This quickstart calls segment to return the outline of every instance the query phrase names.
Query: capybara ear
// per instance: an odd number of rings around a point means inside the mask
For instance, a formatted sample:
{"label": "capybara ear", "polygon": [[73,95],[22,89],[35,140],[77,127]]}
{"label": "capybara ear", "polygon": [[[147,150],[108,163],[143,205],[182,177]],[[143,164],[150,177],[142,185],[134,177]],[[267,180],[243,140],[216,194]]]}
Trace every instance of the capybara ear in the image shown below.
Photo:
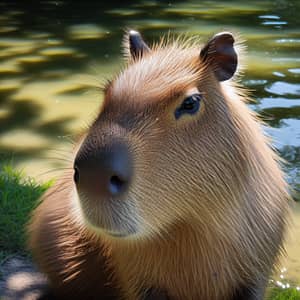
{"label": "capybara ear", "polygon": [[237,68],[238,60],[237,54],[234,48],[234,43],[235,41],[233,35],[229,32],[222,32],[213,36],[207,43],[203,48],[200,53],[200,57],[202,61],[206,63],[212,67],[216,77],[220,81],[224,81],[230,79],[234,74]]}
{"label": "capybara ear", "polygon": [[141,58],[145,53],[150,52],[150,48],[148,46],[144,41],[141,35],[138,31],[133,30],[129,30],[126,36],[125,37],[125,48],[128,49],[128,55],[130,55],[133,60],[135,60]]}

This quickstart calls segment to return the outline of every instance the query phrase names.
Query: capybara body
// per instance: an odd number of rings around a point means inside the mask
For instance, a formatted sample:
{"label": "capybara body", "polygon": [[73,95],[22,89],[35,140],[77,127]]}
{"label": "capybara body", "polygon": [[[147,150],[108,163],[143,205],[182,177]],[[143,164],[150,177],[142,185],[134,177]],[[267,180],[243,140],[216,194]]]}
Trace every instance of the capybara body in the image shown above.
{"label": "capybara body", "polygon": [[242,89],[230,79],[237,69],[238,56],[234,47],[234,38],[230,33],[224,32],[216,35],[201,48],[195,41],[176,39],[148,47],[138,32],[130,31],[125,40],[127,55],[127,67],[114,79],[107,84],[104,90],[104,103],[100,114],[80,141],[74,152],[74,171],[65,174],[45,195],[43,201],[34,213],[30,226],[30,246],[38,266],[48,277],[52,293],[58,299],[133,299],[215,300],[262,299],[268,278],[281,251],[288,209],[287,187],[275,153],[270,146],[256,117],[245,104],[246,96]]}

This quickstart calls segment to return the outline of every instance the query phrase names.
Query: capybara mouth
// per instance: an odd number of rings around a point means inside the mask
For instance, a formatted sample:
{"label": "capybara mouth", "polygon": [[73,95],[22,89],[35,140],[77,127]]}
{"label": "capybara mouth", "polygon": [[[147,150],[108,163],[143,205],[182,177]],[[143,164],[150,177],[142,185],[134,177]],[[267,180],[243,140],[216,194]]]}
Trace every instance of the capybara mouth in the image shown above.
{"label": "capybara mouth", "polygon": [[92,227],[91,229],[94,231],[101,231],[105,233],[110,236],[115,237],[122,238],[126,237],[131,236],[137,233],[137,227],[129,222],[124,222],[121,224],[117,222],[111,221],[111,217],[113,220],[117,218],[109,216],[109,218],[99,220],[94,218],[86,217],[86,222],[88,227]]}
{"label": "capybara mouth", "polygon": [[94,232],[99,233],[103,232],[110,236],[115,237],[125,237],[137,234],[138,230],[138,219],[136,211],[133,205],[129,205],[125,199],[120,200],[108,201],[111,199],[106,199],[101,201],[95,202],[95,199],[91,199],[85,196],[80,193],[78,196],[78,200],[82,217],[86,226]]}
{"label": "capybara mouth", "polygon": [[127,233],[129,234],[123,233],[118,232],[106,231],[107,234],[113,237],[118,238],[125,238],[131,235],[133,234]]}

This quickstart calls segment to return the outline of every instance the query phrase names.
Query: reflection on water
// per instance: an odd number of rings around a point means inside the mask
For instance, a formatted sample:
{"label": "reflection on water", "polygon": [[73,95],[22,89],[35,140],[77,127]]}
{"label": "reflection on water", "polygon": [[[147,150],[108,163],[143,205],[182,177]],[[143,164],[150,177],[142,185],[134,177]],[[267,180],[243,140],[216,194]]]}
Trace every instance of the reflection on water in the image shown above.
{"label": "reflection on water", "polygon": [[[300,96],[300,84],[290,83],[279,81],[277,81],[265,87],[265,91],[269,92],[271,94],[282,96],[286,96],[286,97],[290,96],[294,97],[295,96]],[[285,77],[285,75],[281,73],[277,72],[273,72],[273,76],[274,75],[278,77]]]}
{"label": "reflection on water", "polygon": [[[299,16],[300,4],[299,0],[210,1],[157,1],[145,0],[140,2],[125,1],[80,3],[69,1],[48,1],[36,6],[8,1],[0,1],[0,157],[13,157],[15,164],[35,176],[53,177],[55,173],[48,170],[59,170],[70,157],[68,152],[71,147],[69,141],[76,138],[75,134],[85,127],[97,113],[102,96],[100,91],[86,93],[85,85],[101,86],[101,81],[107,79],[120,68],[121,59],[121,40],[125,28],[136,28],[142,30],[145,37],[150,41],[169,31],[180,33],[186,32],[202,36],[204,40],[215,32],[228,29],[239,33],[248,43],[247,69],[242,82],[254,92],[256,103],[250,104],[251,108],[260,113],[264,119],[272,128],[265,129],[274,139],[274,143],[281,154],[289,163],[286,167],[288,171],[289,181],[294,189],[294,196],[299,200],[300,182],[300,44]],[[294,210],[294,220],[293,233],[287,246],[289,257],[284,263],[288,268],[288,273],[300,280],[300,208],[296,204]],[[87,74],[95,76],[85,79],[80,74]]]}

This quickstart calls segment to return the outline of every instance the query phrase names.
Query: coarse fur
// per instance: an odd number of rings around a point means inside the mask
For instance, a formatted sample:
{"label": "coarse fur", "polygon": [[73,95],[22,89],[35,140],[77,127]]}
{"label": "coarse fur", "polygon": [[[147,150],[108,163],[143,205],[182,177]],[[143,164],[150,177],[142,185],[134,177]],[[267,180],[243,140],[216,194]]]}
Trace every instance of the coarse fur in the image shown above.
{"label": "coarse fur", "polygon": [[[219,82],[214,75],[213,67],[199,58],[200,46],[195,40],[169,39],[151,47],[150,51],[135,59],[127,55],[127,64],[123,71],[106,86],[103,109],[75,150],[74,156],[85,143],[85,156],[117,139],[127,144],[133,157],[134,176],[128,191],[121,200],[100,199],[98,204],[77,192],[71,173],[66,174],[44,197],[42,204],[35,211],[30,227],[30,247],[41,270],[47,274],[51,287],[58,298],[67,299],[72,295],[72,299],[143,299],[150,288],[166,292],[170,300],[205,300],[262,299],[266,282],[281,251],[288,210],[288,197],[287,186],[279,164],[279,159],[264,134],[258,119],[245,103],[248,99],[245,91],[234,81]],[[203,97],[198,114],[184,116],[176,121],[173,113],[190,91],[199,91]],[[115,233],[129,233],[133,227],[134,233],[120,237]],[[104,226],[94,226],[90,220],[96,220]],[[246,297],[241,290],[245,287],[251,295]]]}

